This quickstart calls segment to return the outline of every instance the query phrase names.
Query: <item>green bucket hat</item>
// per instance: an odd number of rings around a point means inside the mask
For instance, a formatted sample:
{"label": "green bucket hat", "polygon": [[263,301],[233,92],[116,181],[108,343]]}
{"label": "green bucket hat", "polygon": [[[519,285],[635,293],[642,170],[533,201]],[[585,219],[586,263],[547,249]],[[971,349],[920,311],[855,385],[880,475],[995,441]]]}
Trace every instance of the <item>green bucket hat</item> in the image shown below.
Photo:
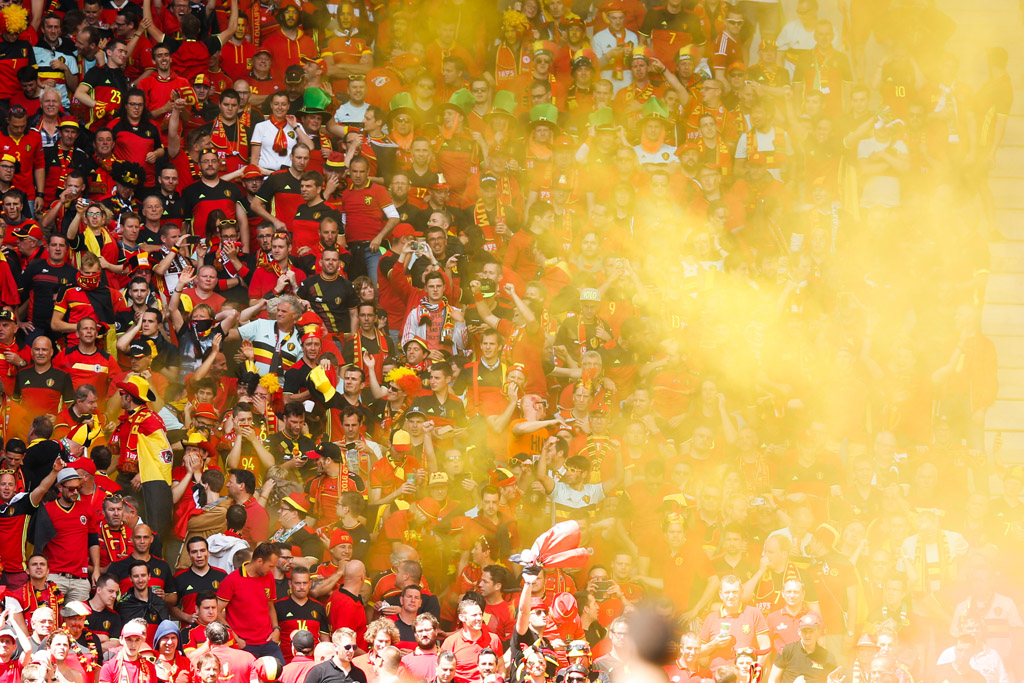
{"label": "green bucket hat", "polygon": [[559,129],[558,122],[558,109],[554,104],[548,103],[542,103],[534,106],[529,113],[529,126],[532,128],[538,125],[546,124],[557,130]]}
{"label": "green bucket hat", "polygon": [[614,130],[616,126],[614,118],[614,113],[611,107],[606,106],[599,109],[589,115],[588,120],[590,124],[597,130]]}
{"label": "green bucket hat", "polygon": [[413,116],[415,112],[413,99],[410,93],[404,92],[399,92],[390,100],[388,118],[389,121],[400,113],[404,113]]}
{"label": "green bucket hat", "polygon": [[324,118],[329,118],[332,114],[327,108],[331,103],[332,99],[330,95],[322,89],[317,87],[310,87],[305,89],[303,96],[303,106],[299,113],[301,115],[318,115]]}
{"label": "green bucket hat", "polygon": [[465,88],[461,88],[452,94],[448,102],[441,105],[441,109],[451,109],[457,112],[463,116],[467,116],[475,102],[472,94],[470,90]]}
{"label": "green bucket hat", "polygon": [[507,90],[501,90],[496,92],[494,96],[491,110],[484,118],[505,116],[518,121],[515,112],[518,105],[515,93]]}
{"label": "green bucket hat", "polygon": [[669,114],[667,107],[656,97],[651,96],[643,105],[641,111],[641,116],[643,120],[652,119],[668,122]]}

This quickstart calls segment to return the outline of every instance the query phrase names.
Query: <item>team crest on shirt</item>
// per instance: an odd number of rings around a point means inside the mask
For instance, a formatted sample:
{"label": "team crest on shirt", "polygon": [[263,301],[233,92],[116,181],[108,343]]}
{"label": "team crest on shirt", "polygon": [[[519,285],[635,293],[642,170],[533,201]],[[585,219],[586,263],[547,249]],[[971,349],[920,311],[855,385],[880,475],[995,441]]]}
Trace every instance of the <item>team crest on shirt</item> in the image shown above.
{"label": "team crest on shirt", "polygon": [[741,627],[741,631],[745,634],[749,634],[751,629],[749,624],[742,624]]}
{"label": "team crest on shirt", "polygon": [[81,515],[80,518],[80,523],[84,525],[87,523],[87,519],[85,515]]}
{"label": "team crest on shirt", "polygon": [[220,583],[218,580],[214,580],[212,584],[214,588],[219,588]]}
{"label": "team crest on shirt", "polygon": [[364,199],[364,204],[368,206],[372,204],[372,200],[373,201],[371,196],[365,196]]}
{"label": "team crest on shirt", "polygon": [[288,131],[287,136],[293,139],[297,136],[296,135],[294,131],[293,131]]}
{"label": "team crest on shirt", "polygon": [[153,575],[155,576],[159,576],[162,574],[162,570],[158,567],[153,569]]}
{"label": "team crest on shirt", "polygon": [[269,588],[265,588],[265,594],[268,599],[271,597]]}
{"label": "team crest on shirt", "polygon": [[46,384],[47,387],[53,387],[54,383],[54,381],[51,377],[50,379],[47,379]]}
{"label": "team crest on shirt", "polygon": [[663,152],[662,155],[661,154],[663,160],[667,161],[669,158],[669,153],[667,152]]}
{"label": "team crest on shirt", "polygon": [[109,630],[111,624],[112,623],[108,620],[102,622],[102,628],[105,630]]}

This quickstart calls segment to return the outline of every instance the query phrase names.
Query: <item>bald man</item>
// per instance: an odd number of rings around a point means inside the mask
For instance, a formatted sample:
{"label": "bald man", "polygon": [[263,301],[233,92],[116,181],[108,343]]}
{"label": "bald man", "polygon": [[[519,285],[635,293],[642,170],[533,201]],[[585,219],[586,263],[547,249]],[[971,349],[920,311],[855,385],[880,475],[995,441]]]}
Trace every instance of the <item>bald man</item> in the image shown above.
{"label": "bald man", "polygon": [[343,583],[337,592],[333,593],[327,604],[327,612],[330,622],[332,632],[343,627],[352,628],[358,635],[358,644],[361,649],[366,650],[367,646],[363,633],[367,624],[365,608],[361,595],[367,580],[365,566],[361,561],[351,560],[345,566]]}
{"label": "bald man", "polygon": [[132,553],[126,557],[113,563],[109,566],[108,571],[117,577],[122,594],[132,589],[131,566],[137,561],[145,562],[149,568],[150,578],[149,585],[151,590],[157,595],[163,598],[168,607],[177,604],[177,590],[170,565],[162,559],[153,555],[151,551],[154,540],[154,534],[151,528],[145,524],[139,524],[133,528],[132,537],[134,548]]}
{"label": "bald man", "polygon": [[14,398],[20,400],[23,409],[30,415],[57,415],[61,412],[63,405],[74,401],[74,388],[69,374],[54,367],[52,363],[54,352],[52,340],[42,335],[34,340],[31,347],[32,365],[19,371],[14,392]]}

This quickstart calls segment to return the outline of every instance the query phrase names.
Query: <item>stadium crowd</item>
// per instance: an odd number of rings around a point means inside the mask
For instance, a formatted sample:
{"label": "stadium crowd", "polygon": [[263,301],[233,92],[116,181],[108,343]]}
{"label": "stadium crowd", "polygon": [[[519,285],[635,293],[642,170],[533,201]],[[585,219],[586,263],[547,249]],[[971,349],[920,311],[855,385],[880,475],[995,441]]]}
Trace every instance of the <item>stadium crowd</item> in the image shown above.
{"label": "stadium crowd", "polygon": [[[1024,679],[1014,648],[1024,642],[1018,562],[1024,557],[1024,467],[1006,464],[983,430],[998,390],[996,349],[979,325],[995,223],[988,174],[1004,135],[1013,95],[1005,48],[987,46],[987,79],[960,74],[954,23],[930,0],[606,0],[391,0],[170,0],[0,0],[0,449],[0,683],[539,682],[1008,683]],[[672,628],[660,645],[630,632],[641,613],[663,618]]]}

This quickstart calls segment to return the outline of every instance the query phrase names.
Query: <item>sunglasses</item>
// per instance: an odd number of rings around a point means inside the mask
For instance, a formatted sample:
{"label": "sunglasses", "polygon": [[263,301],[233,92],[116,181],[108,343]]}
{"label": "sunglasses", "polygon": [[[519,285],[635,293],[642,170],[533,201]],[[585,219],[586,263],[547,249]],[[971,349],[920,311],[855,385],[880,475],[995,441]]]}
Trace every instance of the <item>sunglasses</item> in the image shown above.
{"label": "sunglasses", "polygon": [[356,649],[356,645],[354,644],[347,644],[349,645],[344,645],[340,646],[342,649],[350,651]]}

